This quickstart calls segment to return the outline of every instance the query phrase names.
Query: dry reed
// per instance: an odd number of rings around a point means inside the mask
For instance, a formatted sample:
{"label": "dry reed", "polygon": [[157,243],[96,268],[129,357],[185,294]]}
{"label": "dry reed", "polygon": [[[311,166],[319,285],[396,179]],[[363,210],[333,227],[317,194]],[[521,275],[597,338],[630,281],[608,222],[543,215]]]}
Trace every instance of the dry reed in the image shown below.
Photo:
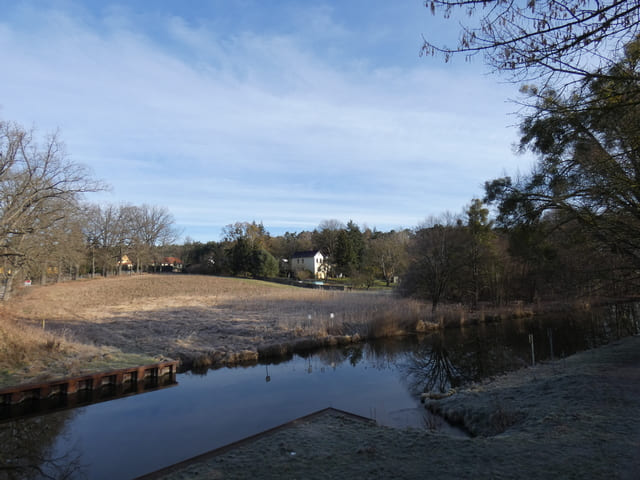
{"label": "dry reed", "polygon": [[304,303],[298,303],[282,309],[278,324],[283,328],[295,332],[296,336],[313,336],[317,337],[332,336],[357,335],[361,338],[379,338],[416,332],[418,324],[424,321],[427,309],[423,303],[408,299],[401,299],[388,295],[380,295],[365,293],[350,292],[320,291],[308,297]]}

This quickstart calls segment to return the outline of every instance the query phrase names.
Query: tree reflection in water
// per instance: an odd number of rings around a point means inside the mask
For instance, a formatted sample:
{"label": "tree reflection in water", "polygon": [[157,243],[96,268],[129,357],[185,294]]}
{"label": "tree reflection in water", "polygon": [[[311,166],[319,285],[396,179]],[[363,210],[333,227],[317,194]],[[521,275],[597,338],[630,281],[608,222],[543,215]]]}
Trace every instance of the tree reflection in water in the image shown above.
{"label": "tree reflection in water", "polygon": [[506,331],[500,326],[495,325],[489,328],[485,327],[455,330],[447,330],[427,336],[383,339],[361,344],[350,345],[342,348],[317,351],[310,354],[324,367],[333,368],[347,362],[354,367],[365,360],[369,368],[398,370],[406,380],[411,391],[417,395],[424,392],[444,393],[467,382],[482,379],[523,365],[522,353],[517,354],[508,344]]}
{"label": "tree reflection in water", "polygon": [[73,411],[65,411],[52,414],[6,421],[0,425],[0,478],[10,480],[41,479],[60,479],[83,478],[80,456],[75,449],[61,455],[54,451],[57,438],[64,433],[65,423],[74,416]]}
{"label": "tree reflection in water", "polygon": [[415,392],[435,392],[444,393],[459,385],[462,379],[462,372],[453,363],[448,350],[445,345],[444,336],[441,334],[431,336],[431,341],[423,343],[420,348],[412,353],[405,368],[409,383],[410,389]]}
{"label": "tree reflection in water", "polygon": [[423,338],[407,357],[407,363],[400,367],[405,373],[410,388],[416,395],[424,392],[445,393],[461,384],[487,378],[529,365],[531,361],[531,350],[528,341],[529,333],[534,337],[536,359],[545,360],[568,355],[607,343],[611,340],[638,333],[640,329],[640,303],[627,303],[569,311],[564,311],[537,317],[521,318],[490,324],[482,324],[468,328],[445,330]]}
{"label": "tree reflection in water", "polygon": [[416,348],[412,350],[404,363],[400,368],[405,374],[409,387],[414,394],[427,393],[435,393],[444,394],[466,383],[482,379],[522,366],[522,357],[510,347],[504,331],[500,328],[492,328],[488,331],[483,328],[476,327],[462,330],[438,332],[421,340]]}

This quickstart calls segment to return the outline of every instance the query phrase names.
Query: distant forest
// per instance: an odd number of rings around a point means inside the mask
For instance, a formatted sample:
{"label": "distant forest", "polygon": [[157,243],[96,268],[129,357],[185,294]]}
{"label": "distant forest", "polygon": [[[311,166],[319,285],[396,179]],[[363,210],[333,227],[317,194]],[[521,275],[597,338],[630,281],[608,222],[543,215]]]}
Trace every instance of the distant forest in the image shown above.
{"label": "distant forest", "polygon": [[443,302],[462,303],[476,308],[480,303],[498,306],[515,301],[534,302],[632,296],[638,291],[638,272],[629,262],[625,254],[609,247],[585,231],[576,220],[569,221],[558,212],[550,212],[534,223],[511,227],[497,226],[489,218],[489,209],[479,200],[475,200],[460,215],[446,214],[430,218],[423,224],[413,229],[393,230],[385,232],[367,228],[362,229],[352,221],[344,224],[336,220],[323,221],[315,230],[271,236],[260,222],[240,222],[226,227],[224,239],[218,242],[190,242],[172,248],[180,254],[188,272],[205,274],[259,277],[291,276],[303,280],[311,278],[311,272],[290,272],[287,262],[295,252],[318,250],[324,254],[329,280],[338,279],[358,288],[368,288],[378,285],[394,286],[399,293],[431,301],[434,307]]}

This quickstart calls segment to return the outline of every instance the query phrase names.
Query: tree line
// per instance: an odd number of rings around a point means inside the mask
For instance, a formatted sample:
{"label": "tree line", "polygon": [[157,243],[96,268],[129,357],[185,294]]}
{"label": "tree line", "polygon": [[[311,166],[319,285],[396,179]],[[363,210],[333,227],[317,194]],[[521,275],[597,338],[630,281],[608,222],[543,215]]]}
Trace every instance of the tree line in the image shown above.
{"label": "tree line", "polygon": [[511,284],[512,274],[506,275],[508,291],[516,287],[520,298],[533,299],[545,296],[633,295],[637,291],[640,261],[640,3],[636,0],[605,0],[597,3],[586,0],[509,2],[501,0],[471,1],[430,0],[424,4],[435,15],[460,18],[460,43],[455,47],[439,46],[434,39],[425,38],[423,53],[443,56],[446,62],[461,54],[469,59],[479,54],[494,72],[505,74],[514,82],[522,83],[520,148],[535,153],[538,159],[531,171],[516,178],[505,177],[486,182],[484,201],[497,209],[495,233],[505,239],[509,261],[515,260],[520,272]]}
{"label": "tree line", "polygon": [[312,273],[306,271],[292,272],[288,264],[295,252],[320,251],[324,257],[324,270],[331,279],[347,278],[357,286],[372,286],[378,278],[390,285],[394,279],[406,266],[407,256],[406,245],[410,235],[409,230],[383,232],[366,228],[362,229],[352,220],[346,224],[334,219],[323,221],[314,231],[288,232],[279,236],[271,236],[262,223],[250,222],[238,222],[226,226],[223,230],[222,240],[203,243],[186,240],[181,254],[190,272],[261,277],[294,276],[299,279],[308,279]]}
{"label": "tree line", "polygon": [[482,199],[475,199],[459,214],[446,213],[429,218],[417,227],[384,232],[359,226],[351,220],[345,224],[337,220],[322,221],[316,229],[273,236],[259,222],[239,222],[227,226],[222,241],[201,242],[187,241],[181,248],[181,254],[189,272],[206,274],[309,279],[310,273],[291,272],[287,262],[295,252],[320,250],[323,254],[329,281],[341,278],[354,287],[367,288],[376,284],[396,287],[397,293],[429,301],[434,311],[442,303],[461,303],[475,309],[483,305],[500,306],[514,301],[535,302],[571,302],[580,298],[624,297],[634,295],[638,285],[637,270],[629,265],[627,256],[620,250],[612,249],[582,227],[578,221],[568,218],[560,212],[550,212],[534,223],[510,225],[495,222],[490,217],[490,206]]}
{"label": "tree line", "polygon": [[64,276],[76,277],[84,273],[107,275],[118,271],[122,265],[122,255],[128,255],[133,259],[137,270],[141,270],[156,261],[160,247],[176,241],[174,219],[166,208],[146,205],[97,206],[84,201],[84,194],[105,189],[107,185],[93,179],[85,168],[69,159],[57,132],[38,140],[33,130],[27,130],[16,124],[0,120],[0,261],[0,275],[3,298],[9,297],[14,281],[30,280],[43,281],[52,275],[59,279]]}

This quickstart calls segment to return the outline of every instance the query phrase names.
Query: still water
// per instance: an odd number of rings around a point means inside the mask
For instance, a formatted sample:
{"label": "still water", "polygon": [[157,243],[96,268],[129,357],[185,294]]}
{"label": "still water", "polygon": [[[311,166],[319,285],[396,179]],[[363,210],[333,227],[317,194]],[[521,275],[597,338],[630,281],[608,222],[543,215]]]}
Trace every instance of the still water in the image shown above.
{"label": "still water", "polygon": [[[532,360],[529,334],[533,335],[536,362],[562,357],[584,349],[598,346],[612,339],[638,332],[638,308],[632,306],[583,315],[529,319],[445,331],[430,335],[350,346],[346,348],[317,351],[305,357],[297,356],[279,363],[213,370],[200,374],[188,372],[177,376],[178,385],[141,394],[43,415],[3,421],[0,425],[0,440],[3,446],[0,464],[37,467],[57,478],[69,473],[69,478],[122,479],[135,477],[219,447],[330,406],[374,419],[380,424],[403,428],[436,428],[452,434],[461,434],[440,419],[431,417],[420,403],[419,394],[425,391],[447,391],[462,384],[530,365]],[[37,469],[0,470],[0,478],[42,478]]]}

